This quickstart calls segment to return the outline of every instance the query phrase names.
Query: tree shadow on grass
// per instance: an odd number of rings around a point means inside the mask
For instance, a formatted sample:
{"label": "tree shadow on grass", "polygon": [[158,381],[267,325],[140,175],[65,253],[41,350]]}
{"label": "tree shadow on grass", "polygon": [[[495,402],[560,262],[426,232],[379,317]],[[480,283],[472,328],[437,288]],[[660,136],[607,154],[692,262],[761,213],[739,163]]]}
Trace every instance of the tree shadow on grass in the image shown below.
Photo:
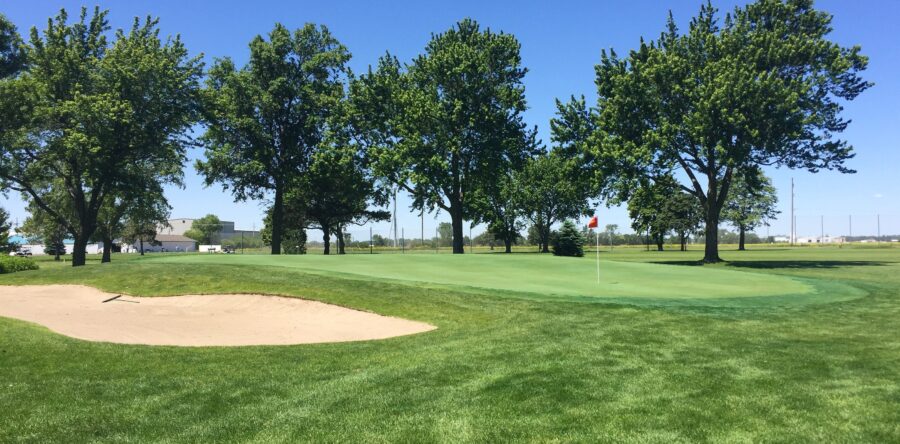
{"label": "tree shadow on grass", "polygon": [[[739,268],[762,269],[827,269],[843,267],[872,266],[884,266],[889,264],[887,262],[877,261],[846,261],[824,260],[792,260],[790,261],[727,261],[723,262],[724,266]],[[702,261],[657,261],[651,263],[688,266],[699,266],[704,265]]]}

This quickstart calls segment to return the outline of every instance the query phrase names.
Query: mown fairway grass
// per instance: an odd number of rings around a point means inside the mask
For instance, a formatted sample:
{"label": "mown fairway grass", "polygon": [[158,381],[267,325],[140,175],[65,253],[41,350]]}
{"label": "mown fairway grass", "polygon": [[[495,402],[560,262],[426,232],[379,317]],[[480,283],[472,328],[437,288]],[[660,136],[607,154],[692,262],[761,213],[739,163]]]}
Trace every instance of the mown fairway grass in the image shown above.
{"label": "mown fairway grass", "polygon": [[[431,323],[440,327],[433,332],[383,341],[279,347],[197,348],[131,346],[84,342],[61,336],[33,324],[0,317],[0,441],[132,441],[382,442],[387,441],[606,441],[673,442],[681,441],[900,442],[900,249],[822,249],[725,252],[728,266],[690,266],[702,253],[620,251],[604,254],[607,273],[619,272],[623,283],[646,292],[695,280],[700,291],[694,295],[598,293],[534,288],[533,274],[555,270],[563,261],[576,278],[584,268],[594,280],[592,257],[579,260],[531,256],[450,258],[439,264],[421,256],[383,266],[350,258],[307,258],[152,256],[75,269],[42,262],[42,270],[0,276],[0,284],[79,283],[137,295],[227,292],[258,292],[294,295]],[[729,295],[745,303],[722,304],[713,287],[700,285],[707,275],[743,286],[759,285],[762,292],[793,288],[780,296]],[[384,276],[397,265],[418,278]],[[834,299],[831,289],[849,292]],[[679,264],[659,267],[648,261]],[[469,278],[455,286],[457,275]],[[489,280],[492,271],[504,279]]]}

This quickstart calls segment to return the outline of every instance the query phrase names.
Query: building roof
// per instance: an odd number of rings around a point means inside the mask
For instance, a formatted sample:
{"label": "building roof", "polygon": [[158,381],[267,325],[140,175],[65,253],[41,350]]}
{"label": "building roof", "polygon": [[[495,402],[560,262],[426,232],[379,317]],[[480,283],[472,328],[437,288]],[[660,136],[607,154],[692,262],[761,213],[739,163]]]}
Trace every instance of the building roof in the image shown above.
{"label": "building roof", "polygon": [[154,239],[158,242],[196,242],[195,240],[182,235],[169,235],[157,234]]}

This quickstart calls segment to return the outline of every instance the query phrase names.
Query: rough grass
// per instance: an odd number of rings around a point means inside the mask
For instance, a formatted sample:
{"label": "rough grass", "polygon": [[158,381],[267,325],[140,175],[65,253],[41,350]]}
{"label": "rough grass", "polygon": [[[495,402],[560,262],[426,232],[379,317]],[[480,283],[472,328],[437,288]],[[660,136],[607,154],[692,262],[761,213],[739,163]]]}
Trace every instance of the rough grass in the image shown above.
{"label": "rough grass", "polygon": [[[202,348],[147,347],[84,342],[52,333],[37,325],[0,318],[0,441],[103,442],[186,441],[329,442],[495,442],[502,441],[759,442],[898,442],[900,430],[900,250],[799,250],[731,252],[723,255],[732,263],[714,267],[676,267],[686,273],[714,268],[851,286],[867,295],[842,302],[795,306],[773,304],[732,307],[637,306],[545,297],[517,297],[514,291],[341,277],[299,268],[199,263],[174,263],[146,258],[73,269],[50,263],[44,269],[1,276],[0,284],[69,282],[90,284],[106,290],[148,295],[225,291],[291,294],[433,323],[437,331],[382,341],[279,347]],[[607,255],[619,261],[693,263],[700,253],[646,253],[629,250]]]}

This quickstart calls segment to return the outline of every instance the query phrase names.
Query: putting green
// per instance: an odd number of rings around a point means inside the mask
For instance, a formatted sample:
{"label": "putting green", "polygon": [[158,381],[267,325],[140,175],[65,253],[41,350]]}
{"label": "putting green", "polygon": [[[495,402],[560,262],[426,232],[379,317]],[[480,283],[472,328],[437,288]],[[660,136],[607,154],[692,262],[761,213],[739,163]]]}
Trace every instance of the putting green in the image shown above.
{"label": "putting green", "polygon": [[600,260],[600,283],[596,278],[596,263],[590,258],[564,258],[533,254],[478,254],[474,255],[424,254],[358,255],[338,256],[307,255],[297,256],[241,255],[185,255],[152,258],[153,262],[223,264],[294,268],[311,273],[337,275],[352,279],[390,281],[519,293],[531,297],[560,297],[630,303],[642,303],[672,305],[756,305],[817,303],[850,299],[861,296],[864,292],[843,284],[769,274],[747,272],[711,267],[698,267]]}

